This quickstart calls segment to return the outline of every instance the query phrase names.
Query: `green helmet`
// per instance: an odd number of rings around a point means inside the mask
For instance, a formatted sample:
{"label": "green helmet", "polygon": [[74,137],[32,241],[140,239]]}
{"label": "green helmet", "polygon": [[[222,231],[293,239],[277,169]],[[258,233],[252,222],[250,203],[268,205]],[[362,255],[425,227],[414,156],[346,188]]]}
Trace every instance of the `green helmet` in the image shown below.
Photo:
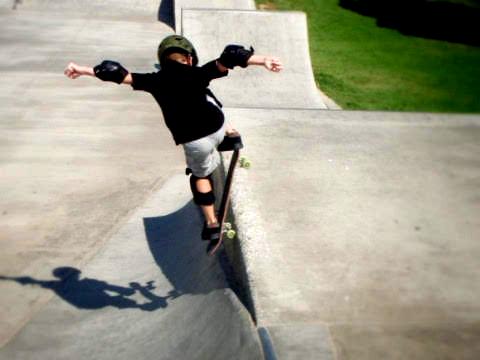
{"label": "green helmet", "polygon": [[171,35],[163,39],[158,48],[158,59],[161,66],[163,66],[166,56],[176,51],[180,50],[180,52],[186,53],[192,56],[193,60],[193,66],[196,66],[198,63],[198,57],[194,48],[192,44],[189,40],[184,37],[180,35]]}

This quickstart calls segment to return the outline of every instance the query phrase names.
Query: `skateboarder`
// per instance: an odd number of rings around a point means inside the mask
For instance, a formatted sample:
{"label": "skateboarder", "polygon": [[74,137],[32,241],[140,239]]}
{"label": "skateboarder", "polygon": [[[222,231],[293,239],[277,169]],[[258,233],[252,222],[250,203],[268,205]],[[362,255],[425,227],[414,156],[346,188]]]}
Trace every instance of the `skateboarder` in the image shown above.
{"label": "skateboarder", "polygon": [[220,163],[220,156],[217,150],[232,150],[235,143],[241,141],[238,133],[225,123],[220,103],[208,88],[210,81],[228,75],[228,71],[236,66],[246,67],[250,65],[264,66],[268,71],[279,72],[284,67],[276,57],[255,55],[253,48],[248,49],[238,45],[227,45],[219,58],[211,61],[202,66],[198,66],[198,57],[195,49],[189,40],[179,35],[171,35],[162,40],[158,48],[159,71],[154,73],[130,73],[121,64],[107,59],[95,67],[83,66],[70,62],[65,70],[65,75],[72,79],[85,75],[99,78],[99,80],[131,85],[134,90],[141,90],[151,93],[162,109],[165,122],[171,133],[176,144],[184,147],[187,167],[191,173],[190,181],[194,202],[201,207],[206,221],[201,235],[204,240],[213,240],[217,238],[220,230],[214,207],[215,199],[211,175]]}

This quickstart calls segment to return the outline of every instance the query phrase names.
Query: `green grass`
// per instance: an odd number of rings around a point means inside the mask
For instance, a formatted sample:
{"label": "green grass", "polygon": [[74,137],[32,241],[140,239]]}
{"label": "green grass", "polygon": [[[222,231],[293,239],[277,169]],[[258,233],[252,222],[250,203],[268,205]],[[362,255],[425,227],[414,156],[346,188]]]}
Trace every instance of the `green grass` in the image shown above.
{"label": "green grass", "polygon": [[299,10],[307,13],[309,27],[310,49],[315,77],[319,87],[344,109],[419,111],[444,112],[480,112],[480,48],[476,47],[403,35],[396,30],[378,27],[374,18],[366,17],[340,7],[337,0],[282,0],[260,1],[256,4],[265,4],[278,10]]}

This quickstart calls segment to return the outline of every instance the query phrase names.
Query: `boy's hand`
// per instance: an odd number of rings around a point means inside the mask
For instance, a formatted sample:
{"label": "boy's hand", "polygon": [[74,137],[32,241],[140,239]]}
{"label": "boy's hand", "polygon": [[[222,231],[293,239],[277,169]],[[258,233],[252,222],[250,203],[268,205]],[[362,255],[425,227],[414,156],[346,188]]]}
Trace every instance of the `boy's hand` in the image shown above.
{"label": "boy's hand", "polygon": [[279,59],[275,57],[269,56],[253,55],[248,61],[249,66],[250,65],[259,65],[263,66],[268,70],[274,72],[279,72],[283,69],[283,65]]}
{"label": "boy's hand", "polygon": [[85,66],[81,66],[72,62],[70,62],[67,66],[64,71],[64,74],[68,77],[72,79],[75,79],[83,75],[94,76],[94,73],[93,68]]}
{"label": "boy's hand", "polygon": [[267,70],[274,72],[280,72],[282,69],[283,71],[283,65],[278,58],[266,56],[264,60],[264,65]]}

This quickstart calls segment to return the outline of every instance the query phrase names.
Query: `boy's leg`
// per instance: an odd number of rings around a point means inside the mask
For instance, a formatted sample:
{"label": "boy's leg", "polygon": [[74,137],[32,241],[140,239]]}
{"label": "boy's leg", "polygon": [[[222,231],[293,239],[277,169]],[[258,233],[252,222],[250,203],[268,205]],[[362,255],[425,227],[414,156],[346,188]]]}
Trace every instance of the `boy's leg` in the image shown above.
{"label": "boy's leg", "polygon": [[213,181],[210,176],[204,177],[198,177],[192,174],[190,178],[190,185],[192,190],[194,201],[201,209],[205,219],[205,224],[201,236],[203,240],[213,240],[218,238],[220,230],[217,218],[214,203],[215,205],[215,197],[213,187]]}
{"label": "boy's leg", "polygon": [[[207,225],[207,227],[211,228],[218,227],[218,222],[215,210],[214,204],[209,205],[199,205],[204,215]],[[208,193],[213,193],[213,189],[211,181],[207,178],[198,178],[196,181],[196,188],[199,193],[207,194]]]}
{"label": "boy's leg", "polygon": [[185,151],[187,166],[191,171],[190,183],[195,203],[200,207],[205,218],[205,226],[202,232],[202,238],[206,240],[211,240],[219,236],[219,227],[215,209],[215,197],[213,187],[213,181],[211,175],[221,162],[220,155],[216,149],[218,145],[222,140],[226,130],[223,127],[215,133],[206,137],[182,145]]}

